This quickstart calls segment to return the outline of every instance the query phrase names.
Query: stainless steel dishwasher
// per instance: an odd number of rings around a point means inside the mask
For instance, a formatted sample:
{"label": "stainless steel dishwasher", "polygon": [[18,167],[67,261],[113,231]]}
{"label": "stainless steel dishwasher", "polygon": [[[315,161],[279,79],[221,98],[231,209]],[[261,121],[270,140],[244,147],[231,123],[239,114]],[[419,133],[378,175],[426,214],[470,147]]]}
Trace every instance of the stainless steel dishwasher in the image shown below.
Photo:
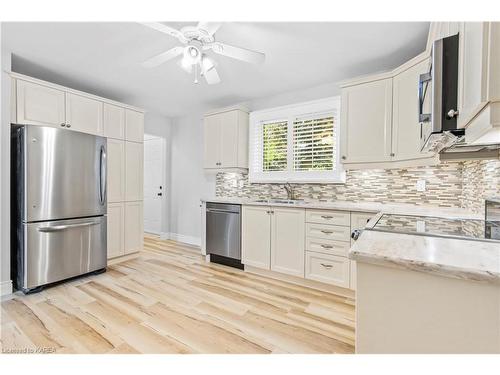
{"label": "stainless steel dishwasher", "polygon": [[215,203],[207,202],[206,207],[206,248],[207,254],[210,254],[210,261],[238,268],[243,269],[241,262],[241,206],[236,204]]}

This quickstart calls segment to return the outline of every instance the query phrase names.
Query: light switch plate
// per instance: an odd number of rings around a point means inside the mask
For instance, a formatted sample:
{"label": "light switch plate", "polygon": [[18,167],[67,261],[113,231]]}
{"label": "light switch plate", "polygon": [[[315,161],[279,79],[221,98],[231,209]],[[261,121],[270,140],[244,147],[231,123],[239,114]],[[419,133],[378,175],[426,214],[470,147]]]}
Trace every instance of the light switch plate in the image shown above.
{"label": "light switch plate", "polygon": [[417,180],[416,188],[418,192],[424,192],[426,189],[426,181],[424,180]]}

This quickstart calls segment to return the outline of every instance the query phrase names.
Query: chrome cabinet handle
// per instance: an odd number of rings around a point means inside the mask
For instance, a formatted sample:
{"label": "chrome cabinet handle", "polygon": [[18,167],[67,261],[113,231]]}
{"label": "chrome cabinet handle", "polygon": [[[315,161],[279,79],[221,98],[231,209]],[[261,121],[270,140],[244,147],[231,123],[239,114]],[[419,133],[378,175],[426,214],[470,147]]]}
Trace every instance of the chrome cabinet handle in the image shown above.
{"label": "chrome cabinet handle", "polygon": [[83,223],[73,224],[42,227],[38,228],[39,233],[40,232],[52,232],[61,231],[67,229],[81,227],[97,225],[100,223],[98,222],[85,222]]}
{"label": "chrome cabinet handle", "polygon": [[325,219],[329,219],[328,220],[333,218],[333,216],[326,215],[322,215],[321,218]]}
{"label": "chrome cabinet handle", "polygon": [[72,127],[71,126],[71,124],[67,123],[66,126],[68,128]]}
{"label": "chrome cabinet handle", "polygon": [[320,244],[322,245],[320,246],[326,249],[330,249],[334,247],[331,245]]}
{"label": "chrome cabinet handle", "polygon": [[327,234],[331,234],[334,232],[326,230],[321,230],[322,233]]}
{"label": "chrome cabinet handle", "polygon": [[333,265],[321,263],[320,262],[321,266],[322,266],[327,269],[329,269],[333,268]]}
{"label": "chrome cabinet handle", "polygon": [[65,127],[67,125],[65,123],[61,123],[60,125],[61,127]]}

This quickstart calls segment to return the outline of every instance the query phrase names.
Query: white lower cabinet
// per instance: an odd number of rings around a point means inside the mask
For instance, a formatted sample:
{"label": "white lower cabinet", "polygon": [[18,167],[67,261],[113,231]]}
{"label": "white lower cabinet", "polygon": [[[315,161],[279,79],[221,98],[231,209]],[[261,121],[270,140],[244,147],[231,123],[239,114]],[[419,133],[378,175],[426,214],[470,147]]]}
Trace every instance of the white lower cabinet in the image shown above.
{"label": "white lower cabinet", "polygon": [[143,201],[139,201],[135,202],[124,202],[125,209],[125,213],[124,228],[125,232],[124,241],[124,253],[128,254],[140,251],[143,247]]}
{"label": "white lower cabinet", "polygon": [[348,258],[343,257],[312,252],[306,252],[305,277],[308,279],[330,284],[334,284],[342,287],[349,288],[350,262]]}
{"label": "white lower cabinet", "polygon": [[305,220],[305,209],[271,207],[271,270],[299,277],[304,277],[304,272]]}
{"label": "white lower cabinet", "polygon": [[242,263],[246,265],[269,270],[270,266],[271,226],[270,207],[260,206],[244,206],[242,210]]}
{"label": "white lower cabinet", "polygon": [[124,255],[124,228],[125,208],[124,203],[109,203],[107,207],[107,255],[108,259],[109,259]]}

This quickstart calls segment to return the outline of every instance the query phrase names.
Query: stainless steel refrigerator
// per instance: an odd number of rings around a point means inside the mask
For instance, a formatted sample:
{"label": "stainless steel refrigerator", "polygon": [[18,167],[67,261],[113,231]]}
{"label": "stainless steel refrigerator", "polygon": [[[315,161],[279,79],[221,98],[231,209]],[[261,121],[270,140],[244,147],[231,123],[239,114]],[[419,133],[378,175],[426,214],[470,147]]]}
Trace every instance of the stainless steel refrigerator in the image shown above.
{"label": "stainless steel refrigerator", "polygon": [[106,197],[106,138],[64,129],[34,125],[12,125],[11,134],[11,226],[12,278],[16,288],[26,293],[40,290],[45,285],[92,272],[100,272],[105,270],[107,258]]}

